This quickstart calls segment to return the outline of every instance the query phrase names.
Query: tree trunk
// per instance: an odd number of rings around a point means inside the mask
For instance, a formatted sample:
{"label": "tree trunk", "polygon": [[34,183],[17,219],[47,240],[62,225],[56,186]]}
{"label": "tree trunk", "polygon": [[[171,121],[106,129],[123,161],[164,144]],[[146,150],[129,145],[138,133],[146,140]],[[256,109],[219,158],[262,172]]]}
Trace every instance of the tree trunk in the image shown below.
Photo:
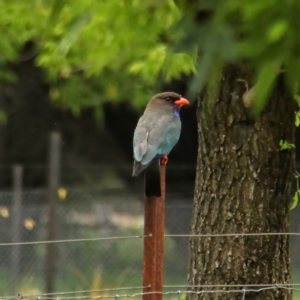
{"label": "tree trunk", "polygon": [[[242,78],[250,82],[252,75],[243,71],[241,66],[228,66],[223,71],[223,80],[208,85],[199,102],[198,111],[198,137],[199,143],[196,182],[191,230],[191,234],[207,234],[289,232],[290,187],[293,178],[294,150],[280,150],[279,144],[281,140],[294,144],[294,105],[292,97],[286,93],[282,79],[278,78],[274,92],[265,108],[257,118],[252,117],[242,101],[246,83],[236,80]],[[262,299],[291,299],[291,292],[286,289],[269,289],[258,292],[247,292],[247,289],[257,290],[262,286],[246,287],[250,284],[289,284],[290,278],[289,238],[285,236],[258,236],[204,237],[190,239],[189,285],[243,285],[239,287],[192,287],[190,291],[202,291],[202,293],[189,293],[189,299]],[[222,292],[204,293],[209,290],[239,290],[231,293]]]}

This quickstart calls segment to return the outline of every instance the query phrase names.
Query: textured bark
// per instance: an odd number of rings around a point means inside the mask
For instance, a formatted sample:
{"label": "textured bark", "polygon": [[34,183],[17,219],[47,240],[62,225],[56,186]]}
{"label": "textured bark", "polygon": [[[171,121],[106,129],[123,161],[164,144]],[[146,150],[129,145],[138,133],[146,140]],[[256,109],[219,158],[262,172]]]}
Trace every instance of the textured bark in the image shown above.
{"label": "textured bark", "polygon": [[[264,110],[257,118],[253,118],[243,104],[242,96],[245,91],[244,84],[236,80],[242,78],[251,83],[251,74],[242,71],[242,67],[229,66],[224,69],[222,81],[208,85],[199,102],[198,111],[198,137],[199,143],[195,192],[191,231],[192,234],[289,232],[290,187],[293,176],[294,150],[279,151],[279,141],[284,140],[294,144],[294,108],[293,99],[286,92],[280,78],[276,84],[275,90]],[[189,285],[245,284],[288,284],[290,279],[289,236],[253,236],[249,237],[232,237],[190,238]],[[291,292],[285,289],[273,289],[259,292],[246,292],[245,297],[240,293],[214,293],[192,294],[188,297],[192,299],[291,299]],[[213,290],[213,288],[194,287],[190,290],[197,291]],[[220,290],[244,289],[243,287],[229,288],[214,288]],[[219,82],[221,87],[218,91]]]}

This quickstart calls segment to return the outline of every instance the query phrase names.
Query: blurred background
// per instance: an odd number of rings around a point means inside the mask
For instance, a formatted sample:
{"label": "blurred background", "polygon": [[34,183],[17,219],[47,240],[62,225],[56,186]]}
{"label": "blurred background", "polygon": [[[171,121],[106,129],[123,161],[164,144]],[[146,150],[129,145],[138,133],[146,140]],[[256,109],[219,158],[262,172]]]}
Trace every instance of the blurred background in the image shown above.
{"label": "blurred background", "polygon": [[[68,1],[17,0],[8,2],[0,0],[0,223],[0,243],[46,241],[51,235],[48,219],[49,215],[50,139],[52,131],[61,135],[60,161],[57,172],[55,239],[81,239],[103,237],[134,236],[143,234],[143,177],[132,178],[132,136],[138,119],[151,96],[162,91],[174,91],[188,98],[192,104],[181,109],[182,133],[179,142],[170,155],[167,170],[166,234],[188,234],[192,209],[197,149],[196,95],[190,91],[200,88],[207,70],[195,77],[199,52],[220,54],[219,61],[208,55],[201,63],[206,66],[236,59],[230,27],[216,24],[210,27],[202,22],[215,7],[209,4],[200,11],[192,6],[182,5],[181,1],[144,1],[76,1],[76,5]],[[0,247],[0,295],[42,293],[46,288],[50,268],[56,291],[66,291],[142,285],[142,259],[143,239],[84,241],[57,244],[53,255],[48,258],[46,244],[38,244]],[[189,239],[168,237],[165,246],[165,284],[186,284]],[[300,281],[299,237],[291,237],[293,281]],[[291,231],[300,232],[299,205],[292,212]],[[21,166],[23,171],[14,177],[15,164]],[[264,39],[263,35],[255,34],[252,39]],[[249,45],[257,45],[249,38]],[[300,152],[298,137],[297,148]]]}
{"label": "blurred background", "polygon": [[[154,35],[162,34],[178,16],[178,10],[171,1],[166,3],[152,16],[143,13],[149,6],[134,4],[121,8],[116,0],[108,4],[82,1],[78,7],[69,3],[40,1],[7,3],[0,1],[2,37],[0,46],[3,50],[0,72],[1,89],[0,94],[0,243],[39,241],[54,239],[79,239],[143,235],[143,176],[132,178],[132,142],[134,129],[145,106],[153,95],[162,91],[173,91],[186,96],[190,78],[180,71],[178,78],[163,79],[159,72],[156,79],[150,66],[166,51],[163,43],[150,42]],[[55,244],[50,250],[46,244],[38,244],[0,247],[0,295],[33,294],[52,291],[58,292],[142,285],[142,268],[143,238],[136,239],[88,241]],[[191,106],[182,109],[182,133],[180,141],[169,157],[167,173],[166,234],[188,234],[192,205],[197,145],[196,103],[191,100]],[[188,238],[167,238],[165,246],[165,284],[185,284],[187,276]],[[60,134],[61,144],[59,151],[60,160],[57,171],[54,175],[57,188],[55,192],[55,217],[49,215],[51,197],[50,176],[51,136],[53,132]],[[137,17],[143,32],[150,33],[138,38],[139,32],[132,34],[135,23],[129,21]],[[150,68],[145,78],[134,73],[139,63],[142,70]],[[127,36],[131,48],[124,50],[122,38]],[[153,22],[160,19],[166,13],[165,25]],[[14,168],[17,163],[22,169],[21,173]],[[153,56],[148,63],[149,53]],[[95,7],[97,14],[90,10]]]}

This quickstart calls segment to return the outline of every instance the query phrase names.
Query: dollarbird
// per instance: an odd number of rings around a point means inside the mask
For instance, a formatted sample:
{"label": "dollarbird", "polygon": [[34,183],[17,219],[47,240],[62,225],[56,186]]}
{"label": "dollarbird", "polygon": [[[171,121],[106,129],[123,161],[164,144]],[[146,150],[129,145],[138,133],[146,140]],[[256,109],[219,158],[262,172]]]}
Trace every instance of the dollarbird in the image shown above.
{"label": "dollarbird", "polygon": [[156,196],[160,198],[161,194],[159,166],[160,161],[164,164],[166,164],[168,160],[167,156],[179,140],[181,129],[180,110],[183,105],[189,104],[189,101],[178,94],[173,92],[166,92],[154,95],[147,105],[143,115],[140,118],[134,132],[133,143],[133,153],[134,159],[133,172],[132,176],[138,176],[142,171],[146,169],[145,182],[145,193],[147,197]]}

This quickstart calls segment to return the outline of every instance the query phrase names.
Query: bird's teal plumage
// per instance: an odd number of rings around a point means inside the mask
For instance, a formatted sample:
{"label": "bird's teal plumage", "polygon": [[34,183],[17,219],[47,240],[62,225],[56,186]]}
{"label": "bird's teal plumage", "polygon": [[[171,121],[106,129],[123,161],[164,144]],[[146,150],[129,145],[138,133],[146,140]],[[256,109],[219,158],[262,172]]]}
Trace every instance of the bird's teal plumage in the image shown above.
{"label": "bird's teal plumage", "polygon": [[[133,144],[134,161],[133,176],[136,176],[151,163],[156,160],[157,160],[170,152],[179,140],[181,129],[181,123],[179,115],[180,107],[175,105],[174,101],[181,98],[180,95],[171,92],[159,94],[153,97],[146,108],[145,112],[139,120],[134,133]],[[170,101],[165,99],[171,99]]]}

